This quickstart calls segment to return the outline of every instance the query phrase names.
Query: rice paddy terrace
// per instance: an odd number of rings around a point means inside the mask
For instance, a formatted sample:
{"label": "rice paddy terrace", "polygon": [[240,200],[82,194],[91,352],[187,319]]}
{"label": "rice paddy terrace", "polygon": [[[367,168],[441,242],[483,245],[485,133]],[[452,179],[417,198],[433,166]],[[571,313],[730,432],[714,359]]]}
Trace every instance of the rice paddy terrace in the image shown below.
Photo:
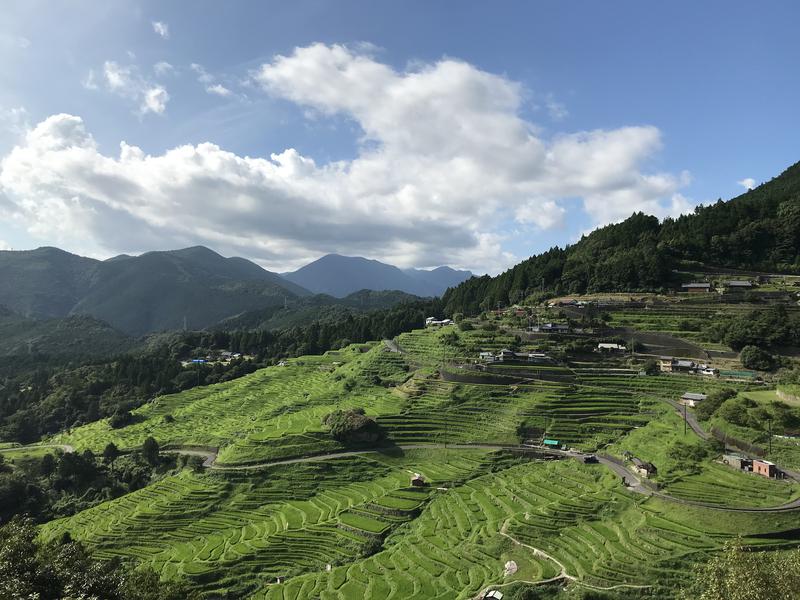
{"label": "rice paddy terrace", "polygon": [[[140,490],[43,526],[42,535],[49,538],[68,532],[103,557],[133,558],[153,565],[166,578],[184,576],[205,598],[302,599],[422,598],[467,599],[485,590],[553,580],[590,589],[630,589],[652,598],[672,597],[692,562],[703,559],[734,535],[742,535],[747,544],[768,549],[795,545],[800,512],[759,513],[727,510],[749,506],[780,506],[798,497],[797,486],[734,472],[709,460],[690,473],[665,459],[664,449],[677,441],[697,442],[691,430],[684,439],[681,420],[666,402],[687,390],[712,391],[719,383],[680,376],[638,377],[634,371],[585,365],[572,368],[556,365],[489,376],[468,366],[479,350],[506,348],[514,339],[501,331],[413,331],[397,338],[399,349],[380,343],[356,345],[320,356],[297,358],[230,382],[161,397],[135,411],[135,423],[118,430],[101,421],[63,433],[49,442],[100,452],[109,441],[124,449],[136,449],[150,435],[165,447],[219,449],[215,465],[201,472],[181,470]],[[621,456],[626,450],[663,465],[663,497],[643,495],[627,488],[606,465],[537,458],[512,449],[530,435],[552,436],[569,446]],[[385,437],[375,444],[349,446],[332,438],[322,419],[333,410],[362,407],[379,425]],[[422,475],[427,486],[411,486],[413,475]],[[512,559],[519,568],[506,574],[504,564]]]}

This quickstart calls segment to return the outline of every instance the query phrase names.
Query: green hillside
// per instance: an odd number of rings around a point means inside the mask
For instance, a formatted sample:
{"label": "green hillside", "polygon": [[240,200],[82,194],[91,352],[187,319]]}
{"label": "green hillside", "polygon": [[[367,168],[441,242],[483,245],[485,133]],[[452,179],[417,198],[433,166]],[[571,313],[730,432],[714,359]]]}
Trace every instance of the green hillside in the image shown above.
{"label": "green hillside", "polygon": [[[298,357],[232,381],[162,396],[136,410],[132,424],[114,430],[106,419],[56,435],[49,442],[101,453],[108,443],[133,452],[151,435],[164,448],[187,448],[217,458],[211,469],[178,471],[142,489],[42,526],[44,539],[56,539],[67,531],[101,558],[134,558],[154,568],[167,579],[183,579],[204,598],[358,599],[365,598],[473,598],[486,589],[518,590],[524,583],[554,579],[575,591],[635,592],[637,598],[674,598],[694,563],[705,560],[736,535],[754,549],[794,548],[797,511],[741,512],[741,508],[777,507],[800,498],[800,487],[793,481],[766,480],[715,463],[719,449],[687,430],[670,403],[688,389],[710,393],[727,387],[747,391],[750,384],[673,374],[642,377],[628,360],[581,355],[572,335],[560,340],[521,341],[511,318],[456,327],[419,329],[398,335],[394,343],[355,344],[323,355]],[[627,452],[658,464],[658,497],[624,485],[608,464],[586,464],[569,456],[554,461],[518,447],[521,440],[548,436],[569,447],[621,457]],[[377,424],[384,438],[375,444],[334,438],[324,422],[328,413],[359,408]],[[499,365],[486,372],[475,367],[477,352],[510,347],[525,351],[540,347],[566,360],[533,366]],[[410,477],[420,473],[428,485],[412,488]],[[514,560],[518,572],[505,574],[504,564]],[[576,597],[551,591],[547,598]]]}
{"label": "green hillside", "polygon": [[624,222],[597,229],[564,249],[556,248],[532,257],[494,278],[487,276],[471,279],[446,293],[444,299],[448,311],[475,314],[481,310],[518,301],[533,293],[543,291],[557,295],[604,291],[655,291],[673,287],[681,279],[675,270],[696,268],[704,265],[734,269],[794,273],[800,272],[800,162],[774,179],[732,200],[696,209],[693,214],[660,222],[654,217],[636,213]]}

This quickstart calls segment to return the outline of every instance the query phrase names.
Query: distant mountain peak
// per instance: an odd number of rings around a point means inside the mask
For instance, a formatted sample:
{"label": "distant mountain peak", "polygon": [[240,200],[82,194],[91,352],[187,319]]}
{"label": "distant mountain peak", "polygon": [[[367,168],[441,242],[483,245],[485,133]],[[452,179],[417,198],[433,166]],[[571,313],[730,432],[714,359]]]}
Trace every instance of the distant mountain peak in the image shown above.
{"label": "distant mountain peak", "polygon": [[448,267],[441,267],[432,270],[412,269],[402,269],[373,259],[340,255],[332,253],[324,256],[293,272],[282,274],[285,278],[316,293],[322,293],[341,298],[363,289],[379,291],[386,290],[396,290],[423,297],[440,296],[447,288],[459,284],[473,275],[467,271],[457,271]]}

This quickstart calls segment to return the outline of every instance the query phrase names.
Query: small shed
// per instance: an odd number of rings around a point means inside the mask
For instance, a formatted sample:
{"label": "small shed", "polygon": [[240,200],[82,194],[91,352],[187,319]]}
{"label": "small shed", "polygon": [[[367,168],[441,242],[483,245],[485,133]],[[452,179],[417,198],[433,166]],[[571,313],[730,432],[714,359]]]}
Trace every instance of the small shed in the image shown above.
{"label": "small shed", "polygon": [[419,474],[415,473],[410,482],[412,487],[425,487],[426,483],[425,479]]}
{"label": "small shed", "polygon": [[771,478],[777,477],[778,473],[776,465],[769,461],[761,459],[754,459],[752,462],[753,473],[766,477]]}
{"label": "small shed", "polygon": [[707,399],[707,394],[687,392],[680,397],[679,404],[686,406],[694,408],[701,402]]}
{"label": "small shed", "polygon": [[550,439],[544,439],[543,441],[543,445],[546,446],[550,447],[557,448],[561,445],[559,441],[560,440]]}
{"label": "small shed", "polygon": [[673,361],[672,357],[660,357],[658,362],[659,366],[659,370],[662,372],[672,372],[673,368]]}
{"label": "small shed", "polygon": [[484,599],[493,600],[502,600],[503,596],[502,592],[498,590],[494,590],[487,592],[483,597]]}
{"label": "small shed", "polygon": [[657,473],[657,468],[651,462],[643,461],[637,458],[632,459],[634,473],[635,472],[645,478],[646,478]]}
{"label": "small shed", "polygon": [[751,470],[752,468],[753,461],[750,459],[741,455],[733,453],[729,453],[727,454],[723,454],[722,459],[723,464],[727,465],[733,468],[741,470]]}

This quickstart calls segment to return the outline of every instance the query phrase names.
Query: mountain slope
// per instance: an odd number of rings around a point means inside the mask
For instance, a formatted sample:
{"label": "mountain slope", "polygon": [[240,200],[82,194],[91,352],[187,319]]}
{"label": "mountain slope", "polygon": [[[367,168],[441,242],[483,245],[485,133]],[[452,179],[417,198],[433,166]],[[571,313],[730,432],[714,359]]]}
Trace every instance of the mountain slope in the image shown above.
{"label": "mountain slope", "polygon": [[91,275],[100,261],[75,255],[56,248],[43,247],[34,250],[26,251],[0,251],[0,303],[21,315],[48,318],[65,316],[86,292],[89,287]]}
{"label": "mountain slope", "polygon": [[42,356],[75,359],[90,357],[107,356],[126,351],[133,347],[133,339],[114,329],[108,324],[88,316],[75,316],[58,319],[35,320],[17,314],[0,305],[0,356]]}
{"label": "mountain slope", "polygon": [[359,257],[347,257],[334,254],[329,254],[291,273],[284,274],[284,278],[316,293],[322,293],[341,298],[363,289],[379,291],[384,290],[398,290],[421,297],[439,296],[449,287],[469,278],[471,273],[464,271],[456,271],[447,267],[441,267],[432,271],[427,271],[415,269],[403,270],[391,265]]}
{"label": "mountain slope", "polygon": [[135,257],[122,255],[106,261],[83,258],[52,248],[43,248],[27,252],[0,252],[0,302],[23,316],[42,319],[64,317],[68,315],[91,315],[130,335],[137,335],[165,329],[179,329],[186,322],[191,328],[202,328],[241,312],[285,303],[285,299],[309,295],[306,290],[244,259],[223,257],[207,248],[194,247],[175,251],[151,252]]}
{"label": "mountain slope", "polygon": [[447,292],[444,299],[447,311],[472,314],[496,306],[515,302],[536,291],[544,291],[555,294],[606,291],[658,290],[675,284],[677,267],[704,265],[737,269],[795,273],[800,272],[800,162],[772,180],[732,200],[698,208],[691,214],[659,223],[658,218],[638,213],[623,222],[598,229],[567,248],[554,248],[526,260],[498,276],[474,278]]}

